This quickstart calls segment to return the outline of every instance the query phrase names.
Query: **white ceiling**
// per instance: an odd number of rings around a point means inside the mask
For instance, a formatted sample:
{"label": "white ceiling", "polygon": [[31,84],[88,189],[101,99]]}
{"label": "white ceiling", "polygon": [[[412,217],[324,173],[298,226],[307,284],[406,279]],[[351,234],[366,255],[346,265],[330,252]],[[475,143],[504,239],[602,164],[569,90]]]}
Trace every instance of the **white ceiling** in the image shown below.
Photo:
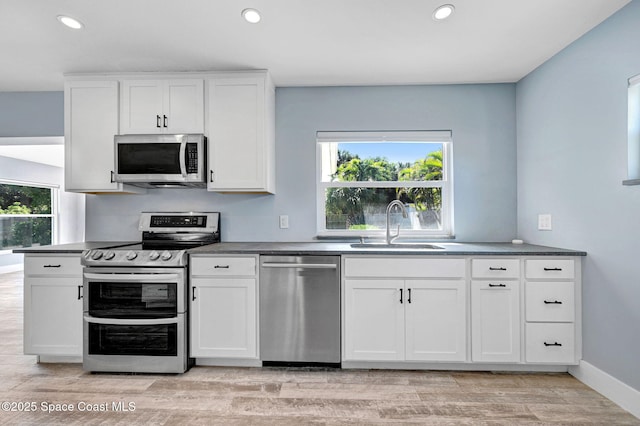
{"label": "white ceiling", "polygon": [[28,161],[45,164],[57,167],[64,167],[64,137],[24,137],[22,138],[0,138],[0,156],[13,158]]}
{"label": "white ceiling", "polygon": [[[3,64],[0,68],[0,91],[62,90],[63,73],[104,72],[269,69],[277,86],[417,84],[515,82],[625,5],[631,0],[271,0],[113,0],[103,1],[71,0],[0,0],[0,50]],[[436,22],[431,18],[433,10],[442,3],[453,3],[457,10],[448,21]],[[75,31],[62,26],[55,17],[60,14],[71,15],[86,24],[83,30]],[[264,17],[259,24],[247,24],[239,15],[246,7],[258,8]]]}

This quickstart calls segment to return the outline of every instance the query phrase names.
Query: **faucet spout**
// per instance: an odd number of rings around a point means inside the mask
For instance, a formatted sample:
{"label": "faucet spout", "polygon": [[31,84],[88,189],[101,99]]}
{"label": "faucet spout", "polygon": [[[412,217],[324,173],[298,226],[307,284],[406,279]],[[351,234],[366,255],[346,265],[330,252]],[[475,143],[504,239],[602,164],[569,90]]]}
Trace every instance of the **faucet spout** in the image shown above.
{"label": "faucet spout", "polygon": [[398,225],[397,230],[395,235],[392,235],[390,229],[390,218],[391,212],[395,206],[399,206],[402,212],[403,218],[407,218],[408,214],[406,209],[403,203],[399,200],[394,200],[390,203],[389,203],[386,209],[386,243],[391,244],[394,240],[398,238],[400,233],[400,225]]}

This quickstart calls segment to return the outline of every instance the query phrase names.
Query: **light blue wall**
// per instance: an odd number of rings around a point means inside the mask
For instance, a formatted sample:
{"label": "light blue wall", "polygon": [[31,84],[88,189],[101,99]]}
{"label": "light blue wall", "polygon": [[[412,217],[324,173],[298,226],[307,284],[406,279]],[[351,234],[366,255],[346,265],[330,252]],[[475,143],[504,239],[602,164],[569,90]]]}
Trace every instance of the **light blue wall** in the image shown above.
{"label": "light blue wall", "polygon": [[[640,212],[640,186],[622,186],[627,170],[627,78],[640,73],[640,1],[635,0],[626,7],[544,64],[517,84],[518,196],[518,234],[528,242],[579,249],[589,252],[584,261],[583,319],[584,323],[584,360],[635,388],[640,389]],[[537,231],[537,213],[552,213],[553,231]]]}
{"label": "light blue wall", "polygon": [[64,132],[64,92],[0,92],[0,137],[63,136]]}
{"label": "light blue wall", "polygon": [[[95,240],[112,239],[136,239],[140,237],[136,227],[139,213],[145,210],[210,210],[222,212],[223,241],[310,241],[316,236],[316,210],[315,179],[316,159],[315,136],[317,131],[338,130],[438,130],[449,129],[453,131],[455,211],[455,231],[458,241],[509,241],[516,236],[516,197],[515,84],[487,85],[292,88],[278,88],[276,94],[276,172],[277,194],[273,196],[218,194],[200,190],[150,190],[147,195],[96,195],[87,197],[87,238]],[[282,213],[290,216],[290,229],[278,229],[278,216]]]}

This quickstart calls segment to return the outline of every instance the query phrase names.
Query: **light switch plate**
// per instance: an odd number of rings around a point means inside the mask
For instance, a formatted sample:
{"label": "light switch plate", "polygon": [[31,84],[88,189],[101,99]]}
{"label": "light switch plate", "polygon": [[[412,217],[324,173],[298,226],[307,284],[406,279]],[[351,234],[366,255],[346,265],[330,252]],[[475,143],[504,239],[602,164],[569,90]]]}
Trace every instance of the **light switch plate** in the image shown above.
{"label": "light switch plate", "polygon": [[285,229],[289,228],[289,219],[288,215],[280,215],[279,218],[279,226],[281,229]]}
{"label": "light switch plate", "polygon": [[539,214],[538,217],[538,230],[545,230],[549,231],[552,230],[552,219],[551,214]]}

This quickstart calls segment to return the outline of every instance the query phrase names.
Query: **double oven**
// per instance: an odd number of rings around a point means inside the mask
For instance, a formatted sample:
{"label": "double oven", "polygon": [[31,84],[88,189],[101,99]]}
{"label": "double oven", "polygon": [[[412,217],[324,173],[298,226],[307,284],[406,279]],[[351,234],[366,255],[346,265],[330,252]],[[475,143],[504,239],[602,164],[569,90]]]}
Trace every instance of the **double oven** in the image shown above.
{"label": "double oven", "polygon": [[201,245],[219,242],[219,213],[143,213],[140,227],[143,232],[143,244],[107,250],[89,250],[83,253],[84,317],[84,335],[83,368],[88,371],[104,372],[159,373],[181,373],[189,369],[192,361],[188,357],[188,293],[187,249]]}

